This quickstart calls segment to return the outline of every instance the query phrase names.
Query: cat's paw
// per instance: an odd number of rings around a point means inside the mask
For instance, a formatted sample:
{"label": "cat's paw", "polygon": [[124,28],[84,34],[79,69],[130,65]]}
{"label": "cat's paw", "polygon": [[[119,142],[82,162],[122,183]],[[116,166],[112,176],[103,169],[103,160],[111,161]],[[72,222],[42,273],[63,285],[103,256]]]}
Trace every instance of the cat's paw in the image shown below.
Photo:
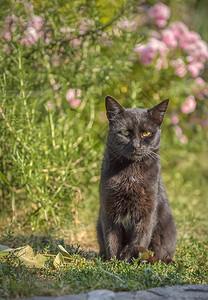
{"label": "cat's paw", "polygon": [[148,263],[153,264],[158,263],[160,261],[168,265],[170,263],[175,264],[175,261],[171,260],[173,259],[167,258],[158,258],[158,257],[153,255],[153,254],[151,255],[148,251],[148,250],[143,247],[137,247],[137,250],[138,256],[136,256],[140,258],[140,262]]}
{"label": "cat's paw", "polygon": [[162,258],[161,261],[168,265],[170,263],[175,264],[175,261],[171,259]]}
{"label": "cat's paw", "polygon": [[167,265],[170,263],[176,264],[175,263],[172,259],[160,258],[159,258],[155,256],[150,256],[148,260],[147,259],[146,263],[156,264],[155,263],[161,262],[160,261],[166,264]]}

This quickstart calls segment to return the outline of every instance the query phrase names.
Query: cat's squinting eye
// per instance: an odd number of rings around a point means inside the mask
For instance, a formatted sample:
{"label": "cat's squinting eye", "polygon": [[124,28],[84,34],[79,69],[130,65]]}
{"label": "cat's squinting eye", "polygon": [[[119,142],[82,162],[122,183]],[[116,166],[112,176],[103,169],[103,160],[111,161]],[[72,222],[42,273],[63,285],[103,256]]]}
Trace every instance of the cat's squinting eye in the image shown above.
{"label": "cat's squinting eye", "polygon": [[149,131],[145,131],[147,132],[144,132],[140,135],[145,138],[145,137],[149,137],[152,133]]}
{"label": "cat's squinting eye", "polygon": [[128,130],[124,130],[120,132],[123,134],[121,135],[128,136],[129,135],[129,131]]}

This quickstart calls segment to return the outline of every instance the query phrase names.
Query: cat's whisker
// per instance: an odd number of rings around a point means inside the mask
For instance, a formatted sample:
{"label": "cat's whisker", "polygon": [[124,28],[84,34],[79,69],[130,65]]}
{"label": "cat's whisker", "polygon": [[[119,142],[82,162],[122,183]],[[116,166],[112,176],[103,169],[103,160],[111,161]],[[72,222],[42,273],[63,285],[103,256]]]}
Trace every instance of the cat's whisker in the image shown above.
{"label": "cat's whisker", "polygon": [[[159,159],[165,162],[167,161],[157,153],[156,154],[153,150],[152,152],[154,152],[154,154],[158,156]],[[152,150],[150,149],[155,150],[154,148],[153,148],[149,148],[150,152]],[[163,153],[165,153],[167,152],[163,150]],[[160,151],[161,153],[161,150]]]}
{"label": "cat's whisker", "polygon": [[152,154],[154,153],[149,152],[145,155],[147,155],[147,157],[149,157],[153,159],[154,160],[156,160],[158,158]]}
{"label": "cat's whisker", "polygon": [[152,158],[153,156],[156,160],[156,158],[160,160],[164,160],[165,159],[161,158],[159,154],[155,152],[148,149],[147,153],[148,152],[149,155],[150,153]]}

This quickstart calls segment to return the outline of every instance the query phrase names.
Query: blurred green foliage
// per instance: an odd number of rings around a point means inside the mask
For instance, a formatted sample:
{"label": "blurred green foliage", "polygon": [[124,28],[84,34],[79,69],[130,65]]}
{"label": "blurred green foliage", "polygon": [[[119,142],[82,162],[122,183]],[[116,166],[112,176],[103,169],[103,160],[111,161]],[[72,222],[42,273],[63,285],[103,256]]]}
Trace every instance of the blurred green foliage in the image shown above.
{"label": "blurred green foliage", "polygon": [[[78,208],[83,198],[90,194],[90,185],[97,185],[100,166],[103,150],[103,142],[105,134],[105,127],[99,119],[104,117],[98,111],[103,108],[103,96],[107,87],[115,85],[119,80],[119,75],[130,70],[131,62],[127,59],[139,37],[135,33],[124,32],[118,28],[114,34],[113,28],[122,16],[128,15],[131,11],[130,2],[126,5],[120,1],[112,2],[109,16],[105,15],[106,6],[96,1],[71,1],[69,5],[64,1],[34,1],[34,5],[24,2],[13,3],[12,11],[7,11],[8,16],[5,22],[12,35],[11,41],[6,39],[1,44],[0,58],[1,62],[1,136],[0,161],[2,174],[9,183],[10,187],[1,182],[1,211],[10,217],[12,208],[12,221],[18,221],[22,225],[32,224],[32,228],[47,228],[51,221],[59,226],[65,222],[69,223],[73,222],[78,223]],[[68,89],[80,91],[81,106],[74,107],[65,99]],[[36,14],[44,20],[41,30],[32,31],[32,25],[28,25]],[[11,188],[15,197],[10,206]]]}

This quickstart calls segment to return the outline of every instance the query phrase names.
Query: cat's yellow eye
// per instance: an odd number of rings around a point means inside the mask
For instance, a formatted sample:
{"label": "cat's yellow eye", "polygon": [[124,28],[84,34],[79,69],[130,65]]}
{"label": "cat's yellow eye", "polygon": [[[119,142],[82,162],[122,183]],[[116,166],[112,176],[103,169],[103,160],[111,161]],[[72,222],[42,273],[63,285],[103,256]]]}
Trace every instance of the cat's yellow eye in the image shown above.
{"label": "cat's yellow eye", "polygon": [[128,130],[124,130],[120,132],[123,134],[121,135],[128,136],[129,135],[129,131]]}
{"label": "cat's yellow eye", "polygon": [[147,137],[151,135],[151,132],[149,131],[144,132],[142,133],[142,137]]}

